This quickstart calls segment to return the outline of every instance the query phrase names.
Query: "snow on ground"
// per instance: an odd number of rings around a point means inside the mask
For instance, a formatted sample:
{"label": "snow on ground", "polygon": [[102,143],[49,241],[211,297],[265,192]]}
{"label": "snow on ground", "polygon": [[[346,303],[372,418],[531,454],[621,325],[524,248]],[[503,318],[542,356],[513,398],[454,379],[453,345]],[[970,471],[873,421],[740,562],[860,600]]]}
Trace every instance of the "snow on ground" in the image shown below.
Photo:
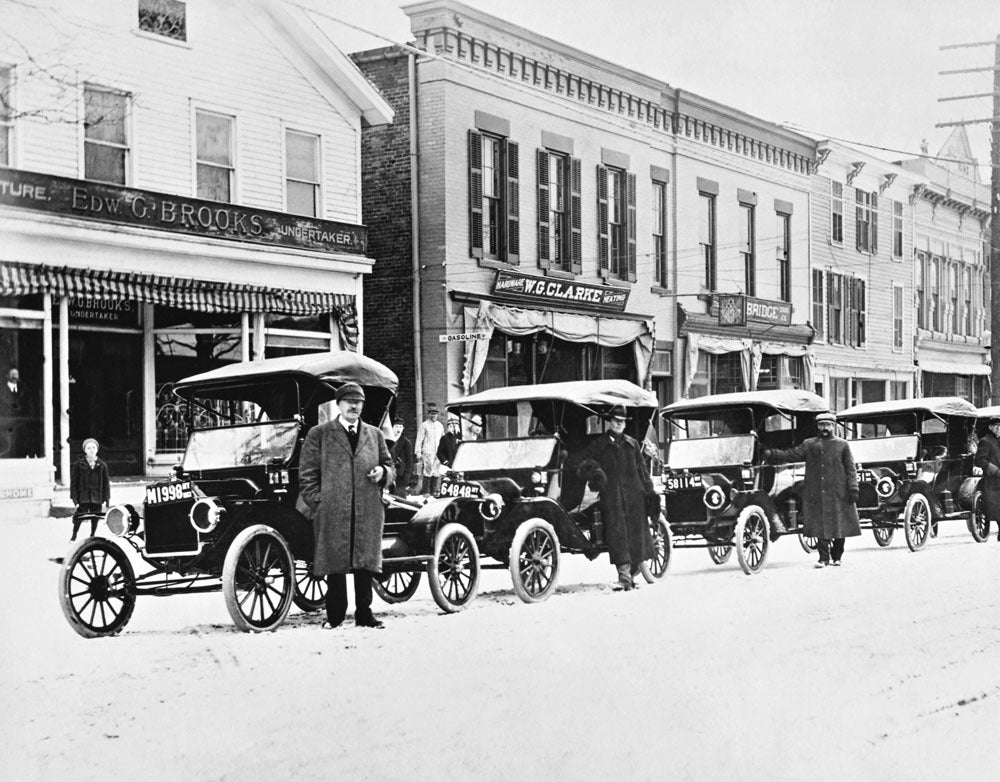
{"label": "snow on ground", "polygon": [[480,599],[462,614],[441,615],[425,583],[406,605],[375,605],[387,628],[321,630],[322,616],[294,612],[277,632],[251,636],[234,630],[220,594],[139,599],[131,622],[117,638],[84,640],[63,619],[57,599],[58,566],[47,559],[65,554],[70,520],[45,519],[6,526],[0,648],[0,753],[4,779],[279,780],[363,779],[736,780],[982,780],[998,778],[1000,718],[1000,543],[975,544],[961,522],[941,523],[941,536],[913,555],[898,536],[889,550],[877,549],[870,534],[849,541],[843,569],[815,570],[793,537],[777,542],[765,573],[747,578],[734,562],[716,568],[703,550],[677,551],[666,581],[631,593],[613,593],[608,561],[566,555],[558,592],[546,603],[525,606],[514,597],[506,571],[485,572]]}

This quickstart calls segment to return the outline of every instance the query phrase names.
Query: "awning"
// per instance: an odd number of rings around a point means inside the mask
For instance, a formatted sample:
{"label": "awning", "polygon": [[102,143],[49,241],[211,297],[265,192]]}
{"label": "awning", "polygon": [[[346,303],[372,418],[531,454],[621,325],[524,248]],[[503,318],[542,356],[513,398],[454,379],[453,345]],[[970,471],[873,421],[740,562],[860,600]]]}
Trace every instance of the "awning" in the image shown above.
{"label": "awning", "polygon": [[923,372],[964,376],[985,376],[991,374],[991,368],[988,364],[965,361],[947,361],[920,359],[918,369]]}
{"label": "awning", "polygon": [[0,295],[27,295],[47,292],[55,295],[102,298],[114,297],[201,312],[262,312],[295,315],[309,315],[333,313],[338,323],[342,343],[348,350],[356,350],[358,342],[358,323],[355,297],[348,294],[275,288],[239,283],[169,277],[131,272],[78,268],[2,261],[0,265]]}

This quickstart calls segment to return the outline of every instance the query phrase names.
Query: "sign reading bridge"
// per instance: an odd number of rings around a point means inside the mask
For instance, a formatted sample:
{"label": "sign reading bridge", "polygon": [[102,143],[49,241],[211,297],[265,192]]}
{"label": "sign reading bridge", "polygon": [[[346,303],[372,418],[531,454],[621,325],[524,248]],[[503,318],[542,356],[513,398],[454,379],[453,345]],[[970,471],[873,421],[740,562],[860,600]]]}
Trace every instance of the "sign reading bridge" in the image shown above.
{"label": "sign reading bridge", "polygon": [[493,289],[495,295],[515,298],[525,301],[554,305],[569,306],[592,310],[621,312],[625,310],[630,291],[626,288],[588,284],[574,281],[532,276],[507,270],[498,270]]}

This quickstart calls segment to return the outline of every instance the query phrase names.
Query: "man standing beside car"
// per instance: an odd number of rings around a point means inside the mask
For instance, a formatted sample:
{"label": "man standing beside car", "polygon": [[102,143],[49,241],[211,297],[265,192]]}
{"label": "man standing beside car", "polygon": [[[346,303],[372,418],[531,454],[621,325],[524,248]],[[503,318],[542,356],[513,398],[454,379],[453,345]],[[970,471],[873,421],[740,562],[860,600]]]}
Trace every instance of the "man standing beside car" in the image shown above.
{"label": "man standing beside car", "polygon": [[988,425],[988,431],[978,443],[974,464],[981,469],[983,475],[981,485],[982,496],[987,520],[992,524],[998,524],[998,541],[1000,541],[1000,417],[990,418]]}
{"label": "man standing beside car", "polygon": [[365,398],[363,387],[355,383],[346,383],[338,388],[335,396],[339,414],[334,420],[315,426],[309,431],[303,444],[299,479],[301,496],[312,513],[315,540],[314,575],[327,577],[328,590],[326,598],[327,627],[335,628],[343,622],[347,609],[346,573],[353,573],[356,626],[380,628],[383,623],[372,615],[372,579],[381,571],[384,516],[381,488],[392,484],[395,478],[392,460],[381,430],[360,420]]}
{"label": "man standing beside car", "polygon": [[803,510],[802,535],[817,538],[819,559],[815,567],[822,568],[828,565],[840,566],[844,550],[845,538],[861,535],[860,526],[856,505],[859,495],[855,463],[848,442],[834,435],[836,419],[832,413],[820,413],[815,419],[819,436],[805,440],[799,445],[789,449],[763,449],[762,456],[767,462],[805,462],[805,474],[801,495]]}

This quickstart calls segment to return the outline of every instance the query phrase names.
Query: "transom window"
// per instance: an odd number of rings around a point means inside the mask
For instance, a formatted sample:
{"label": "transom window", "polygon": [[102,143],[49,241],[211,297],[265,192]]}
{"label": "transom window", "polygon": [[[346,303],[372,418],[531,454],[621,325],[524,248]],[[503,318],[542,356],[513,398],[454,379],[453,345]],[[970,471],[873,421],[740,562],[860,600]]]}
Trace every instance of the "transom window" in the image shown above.
{"label": "transom window", "polygon": [[318,215],[318,207],[320,186],[319,165],[319,136],[288,130],[286,134],[286,191],[287,211],[294,214],[313,216]]}
{"label": "transom window", "polygon": [[186,3],[179,0],[138,0],[138,24],[140,30],[175,40],[186,41]]}
{"label": "transom window", "polygon": [[126,173],[129,150],[126,123],[128,95],[122,92],[85,84],[84,94],[84,179],[126,185]]}
{"label": "transom window", "polygon": [[233,136],[235,119],[230,116],[199,110],[196,114],[197,154],[197,197],[209,200],[227,202],[232,202],[234,173]]}

